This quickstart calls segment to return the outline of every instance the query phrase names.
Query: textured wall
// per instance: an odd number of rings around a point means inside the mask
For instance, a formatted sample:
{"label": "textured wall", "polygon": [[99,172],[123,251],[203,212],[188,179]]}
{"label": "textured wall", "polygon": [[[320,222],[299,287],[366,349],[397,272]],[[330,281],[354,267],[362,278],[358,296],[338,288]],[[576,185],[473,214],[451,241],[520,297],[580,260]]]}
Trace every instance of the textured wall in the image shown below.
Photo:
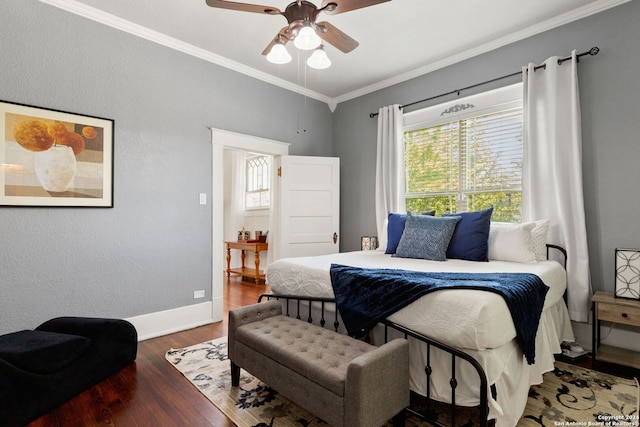
{"label": "textured wall", "polygon": [[0,333],[32,327],[56,315],[128,317],[194,304],[193,290],[206,289],[206,300],[211,298],[211,207],[198,204],[198,193],[211,194],[211,135],[209,126],[291,143],[290,154],[331,156],[331,113],[325,104],[311,100],[306,101],[306,133],[297,134],[297,119],[303,98],[293,93],[35,1],[3,0],[0,4],[0,99],[115,120],[114,209],[0,207]]}
{"label": "textured wall", "polygon": [[[367,116],[383,105],[406,103],[516,71],[529,61],[540,62],[549,56],[599,46],[602,53],[580,62],[579,73],[583,118],[585,199],[593,284],[596,289],[612,290],[614,247],[640,247],[640,231],[636,217],[640,209],[638,160],[640,155],[638,110],[640,57],[640,2],[632,2],[415,79],[338,105],[333,117],[324,103],[306,100],[305,134],[296,133],[303,98],[290,92],[34,1],[3,0],[0,4],[0,99],[101,117],[115,119],[115,193],[113,209],[43,208],[0,208],[0,333],[30,327],[56,315],[85,315],[129,317],[193,304],[193,290],[206,289],[206,300],[211,298],[211,207],[198,205],[198,192],[211,193],[211,165],[210,126],[291,143],[290,154],[341,157],[342,251],[358,249],[361,235],[375,235],[374,193],[376,121]],[[515,79],[480,88],[484,90],[519,80]]]}
{"label": "textured wall", "polygon": [[[599,14],[563,26],[417,78],[338,105],[334,117],[334,155],[340,157],[342,166],[341,221],[343,251],[359,249],[360,235],[376,235],[374,203],[375,167],[377,120],[369,118],[369,113],[376,112],[379,107],[396,103],[405,104],[515,72],[529,62],[539,63],[553,55],[567,56],[573,48],[581,52],[597,46],[602,50],[598,55],[580,60],[579,73],[582,113],[585,204],[593,288],[613,292],[614,252],[615,247],[640,247],[640,226],[637,221],[640,210],[640,169],[637,164],[640,157],[638,102],[640,95],[640,42],[640,2],[630,2]],[[519,81],[517,77],[461,93],[463,96]],[[413,110],[456,98],[452,96],[416,106],[406,111]]]}

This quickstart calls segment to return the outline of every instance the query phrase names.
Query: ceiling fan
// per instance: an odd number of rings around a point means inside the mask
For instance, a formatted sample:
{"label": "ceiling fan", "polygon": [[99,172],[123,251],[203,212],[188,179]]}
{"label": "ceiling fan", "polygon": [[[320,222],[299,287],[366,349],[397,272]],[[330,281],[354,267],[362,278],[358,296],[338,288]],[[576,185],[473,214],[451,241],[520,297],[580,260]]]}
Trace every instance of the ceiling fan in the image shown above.
{"label": "ceiling fan", "polygon": [[[327,21],[316,22],[316,18],[320,12],[333,15],[371,6],[392,0],[323,0],[320,8],[308,0],[296,0],[291,3],[282,11],[275,7],[224,0],[206,0],[207,5],[211,7],[272,15],[282,15],[287,19],[288,25],[282,28],[265,49],[262,53],[272,62],[279,63],[286,63],[292,59],[284,47],[292,39],[297,48],[304,50],[317,49],[309,59],[308,64],[314,68],[326,68],[330,62],[324,53],[322,44],[323,40],[345,53],[351,52],[360,44]],[[317,66],[312,65],[314,56],[323,56],[324,60],[316,64]]]}

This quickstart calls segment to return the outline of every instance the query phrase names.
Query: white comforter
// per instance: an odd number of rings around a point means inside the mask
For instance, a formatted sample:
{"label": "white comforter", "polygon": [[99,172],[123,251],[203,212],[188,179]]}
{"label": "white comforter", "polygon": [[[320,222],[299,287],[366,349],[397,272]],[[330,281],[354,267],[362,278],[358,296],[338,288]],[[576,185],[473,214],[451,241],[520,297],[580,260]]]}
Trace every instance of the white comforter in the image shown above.
{"label": "white comforter", "polygon": [[[496,386],[497,400],[489,398],[489,419],[496,419],[496,427],[512,427],[517,424],[527,402],[529,386],[542,382],[542,375],[554,368],[554,353],[559,353],[561,341],[573,341],[573,336],[566,306],[562,299],[566,284],[566,272],[555,260],[524,264],[498,261],[478,262],[451,260],[440,262],[392,257],[379,250],[335,254],[323,256],[281,259],[268,266],[267,282],[274,293],[333,298],[329,270],[331,262],[365,268],[394,268],[420,271],[479,272],[525,272],[537,274],[550,289],[547,294],[536,337],[536,364],[527,364],[515,340],[515,328],[507,307],[501,296],[489,292],[466,290],[450,290],[434,292],[423,297],[388,318],[393,321],[449,345],[461,349],[475,358],[484,369],[489,385]],[[451,402],[449,385],[451,361],[449,355],[432,348],[431,357],[433,372],[430,382],[432,398],[445,402]],[[456,364],[458,384],[455,403],[465,406],[478,406],[479,381],[470,364],[465,362]],[[410,386],[413,391],[426,396],[426,378],[424,369],[426,346],[410,338]],[[376,337],[381,331],[376,329],[373,336],[374,343],[379,342]]]}
{"label": "white comforter", "polygon": [[[334,298],[329,272],[330,264],[335,263],[365,268],[391,268],[432,272],[520,272],[537,274],[550,289],[545,300],[544,310],[561,300],[566,287],[566,272],[557,261],[544,261],[532,263],[518,263],[499,261],[480,262],[449,260],[442,262],[392,257],[381,250],[352,252],[318,256],[281,259],[268,266],[267,273],[267,282],[274,293]],[[513,339],[516,333],[508,308],[502,297],[490,292],[470,290],[447,290],[431,292],[388,318],[394,322],[442,342],[461,349],[481,350],[499,347]]]}

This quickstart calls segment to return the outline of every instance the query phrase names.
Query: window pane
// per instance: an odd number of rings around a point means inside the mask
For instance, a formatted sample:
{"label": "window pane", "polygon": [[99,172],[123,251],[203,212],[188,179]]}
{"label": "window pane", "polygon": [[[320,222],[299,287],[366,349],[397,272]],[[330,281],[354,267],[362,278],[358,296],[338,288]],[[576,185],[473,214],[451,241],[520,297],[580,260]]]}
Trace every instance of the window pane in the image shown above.
{"label": "window pane", "polygon": [[492,221],[503,222],[521,222],[521,212],[522,194],[520,191],[514,192],[507,192],[501,191],[499,192],[477,193],[469,196],[468,203],[468,211],[476,211],[486,209],[493,206],[494,210],[492,216]]}
{"label": "window pane", "polygon": [[405,156],[406,190],[408,194],[457,190],[458,186],[459,151],[459,124],[455,123],[447,124],[405,133]]}
{"label": "window pane", "polygon": [[246,165],[246,185],[247,191],[257,191],[269,188],[269,161],[267,156],[261,156],[259,157],[254,157],[247,160]]}
{"label": "window pane", "polygon": [[461,138],[467,150],[463,150],[465,157],[463,166],[466,172],[464,189],[471,190],[478,190],[520,188],[522,179],[522,156],[523,146],[522,115],[521,108],[478,117],[463,121],[462,126]]}
{"label": "window pane", "polygon": [[406,198],[406,210],[409,212],[420,213],[435,210],[437,216],[446,213],[453,213],[457,212],[456,205],[456,199],[455,195],[450,195],[448,196],[438,196],[414,198]]}
{"label": "window pane", "polygon": [[518,107],[449,123],[406,132],[404,136],[405,160],[406,203],[408,211],[421,212],[435,209],[437,214],[480,210],[494,206],[493,221],[519,222],[521,215],[522,159],[523,151],[522,108]]}
{"label": "window pane", "polygon": [[247,209],[260,207],[260,194],[259,192],[256,192],[252,193],[246,193],[246,201],[245,206]]}
{"label": "window pane", "polygon": [[269,206],[270,204],[270,192],[269,190],[265,190],[260,193],[261,199],[261,206]]}
{"label": "window pane", "polygon": [[270,156],[257,156],[247,159],[246,164],[246,184],[245,209],[268,207],[270,202],[269,192],[270,176]]}

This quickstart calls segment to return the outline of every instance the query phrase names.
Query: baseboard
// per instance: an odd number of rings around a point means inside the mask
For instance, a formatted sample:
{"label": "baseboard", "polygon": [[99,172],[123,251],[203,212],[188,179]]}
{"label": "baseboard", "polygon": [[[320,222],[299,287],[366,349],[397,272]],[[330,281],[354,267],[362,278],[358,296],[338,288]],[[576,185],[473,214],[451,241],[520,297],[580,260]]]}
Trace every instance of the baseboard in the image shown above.
{"label": "baseboard", "polygon": [[222,303],[215,298],[214,300],[201,303],[158,312],[150,313],[125,319],[134,325],[138,333],[138,340],[141,341],[201,326],[212,323],[218,322],[222,320]]}

